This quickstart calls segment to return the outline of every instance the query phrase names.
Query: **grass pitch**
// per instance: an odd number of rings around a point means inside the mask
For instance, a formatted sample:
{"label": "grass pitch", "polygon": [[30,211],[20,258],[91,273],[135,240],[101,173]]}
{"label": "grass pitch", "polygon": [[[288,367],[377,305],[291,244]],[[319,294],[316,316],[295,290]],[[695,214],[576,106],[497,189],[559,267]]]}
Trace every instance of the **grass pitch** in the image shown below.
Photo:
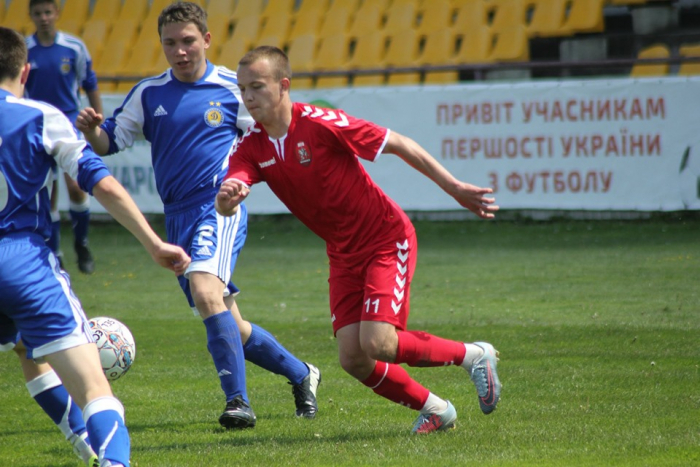
{"label": "grass pitch", "polygon": [[[233,278],[243,291],[238,302],[245,317],[269,330],[296,355],[319,366],[324,376],[318,393],[320,412],[316,420],[295,420],[291,388],[284,379],[249,365],[248,391],[259,422],[253,430],[225,432],[216,422],[225,403],[206,347],[204,326],[191,314],[173,276],[153,264],[137,242],[116,225],[94,223],[90,235],[97,266],[94,276],[82,276],[74,265],[70,231],[64,230],[64,251],[75,289],[89,316],[115,316],[131,328],[138,346],[133,369],[112,387],[124,404],[132,439],[133,466],[422,465],[536,466],[700,466],[700,221],[697,216],[685,220],[666,217],[647,221],[467,222],[417,222],[420,255],[413,285],[410,327],[457,340],[492,342],[501,353],[499,375],[504,386],[498,410],[488,417],[480,413],[474,387],[460,368],[408,368],[409,373],[435,393],[452,401],[458,412],[457,430],[425,436],[411,436],[410,429],[416,413],[380,398],[340,370],[330,324],[327,293],[327,262],[323,243],[292,218],[270,218],[250,222],[248,239]],[[56,427],[28,396],[14,353],[0,354],[0,466],[48,467],[81,465]]]}

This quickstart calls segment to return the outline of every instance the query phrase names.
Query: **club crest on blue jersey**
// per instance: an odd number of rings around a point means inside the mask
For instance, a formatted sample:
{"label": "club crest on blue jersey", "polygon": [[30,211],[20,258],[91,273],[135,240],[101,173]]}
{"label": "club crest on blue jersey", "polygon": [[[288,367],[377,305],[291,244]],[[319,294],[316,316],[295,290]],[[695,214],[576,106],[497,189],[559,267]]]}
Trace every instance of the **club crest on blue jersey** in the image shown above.
{"label": "club crest on blue jersey", "polygon": [[297,159],[301,165],[306,166],[311,163],[311,154],[304,142],[297,142],[296,155]]}
{"label": "club crest on blue jersey", "polygon": [[70,73],[71,69],[71,61],[69,57],[63,57],[62,59],[62,63],[60,67],[61,73],[66,74]]}
{"label": "club crest on blue jersey", "polygon": [[209,101],[210,108],[204,113],[204,118],[207,125],[214,128],[218,127],[222,125],[224,121],[224,115],[220,108],[221,104],[220,102]]}

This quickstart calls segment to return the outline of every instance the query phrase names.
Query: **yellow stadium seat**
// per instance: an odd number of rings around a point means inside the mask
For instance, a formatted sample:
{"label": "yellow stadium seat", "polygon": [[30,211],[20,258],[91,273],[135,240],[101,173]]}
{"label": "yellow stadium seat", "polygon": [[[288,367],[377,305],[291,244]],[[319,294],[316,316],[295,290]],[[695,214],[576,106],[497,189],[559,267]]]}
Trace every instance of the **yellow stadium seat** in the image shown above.
{"label": "yellow stadium seat", "polygon": [[61,18],[61,21],[56,25],[59,30],[63,31],[76,36],[80,36],[85,23],[71,18],[65,19]]}
{"label": "yellow stadium seat", "polygon": [[330,6],[330,0],[302,0],[300,5],[295,12],[295,16],[310,14],[317,11],[324,15],[327,12]]}
{"label": "yellow stadium seat", "polygon": [[456,34],[465,34],[482,27],[483,26],[488,26],[488,12],[486,2],[483,0],[470,0],[468,1],[457,5],[457,9],[453,25],[453,29]]}
{"label": "yellow stadium seat", "polygon": [[254,46],[264,46],[262,45],[268,46],[279,47],[277,48],[284,49],[284,43],[280,36],[272,34],[273,35],[261,35],[255,42]]}
{"label": "yellow stadium seat", "polygon": [[566,19],[568,0],[535,0],[531,2],[532,8],[532,15],[529,23],[527,27],[529,37],[562,37],[571,35],[573,32],[570,27],[563,27]]}
{"label": "yellow stadium seat", "polygon": [[[323,38],[322,37],[314,63],[314,69],[317,71],[334,71],[346,69],[349,50],[349,44],[348,37],[343,32]],[[345,74],[340,76],[319,76],[316,81],[316,88],[324,88],[343,87],[348,85],[348,78]]]}
{"label": "yellow stadium seat", "polygon": [[599,33],[604,31],[604,20],[603,9],[604,5],[607,0],[571,0],[571,5],[568,16],[565,21],[562,27],[575,33]]}
{"label": "yellow stadium seat", "polygon": [[[116,20],[123,20],[130,19],[139,22],[145,19],[148,11],[148,0],[125,0]],[[99,0],[102,1],[113,2],[113,0]]]}
{"label": "yellow stadium seat", "polygon": [[256,15],[252,16],[239,18],[229,40],[242,43],[246,48],[250,48],[255,42],[260,34],[260,23],[259,16]]}
{"label": "yellow stadium seat", "polygon": [[152,75],[158,75],[164,72],[171,67],[168,62],[162,49],[156,54],[155,62],[153,64],[153,68],[150,73]]}
{"label": "yellow stadium seat", "polygon": [[468,32],[459,34],[459,40],[460,44],[455,59],[455,63],[462,64],[473,64],[490,63],[494,61],[491,59],[492,41],[491,34],[489,29],[486,25],[482,25]]}
{"label": "yellow stadium seat", "polygon": [[419,14],[419,19],[417,27],[419,34],[426,35],[442,29],[451,27],[452,19],[452,6],[450,0],[433,0],[424,4]]}
{"label": "yellow stadium seat", "polygon": [[[417,32],[412,28],[407,28],[397,32],[390,40],[384,60],[385,66],[389,68],[416,67],[417,63],[419,39]],[[388,79],[388,84],[392,85],[405,84],[418,84],[420,81],[420,72],[389,72]]]}
{"label": "yellow stadium seat", "polygon": [[249,44],[241,41],[237,41],[233,39],[230,39],[222,44],[218,58],[214,59],[216,63],[232,70],[237,70],[239,60],[249,51]]}
{"label": "yellow stadium seat", "polygon": [[281,44],[285,44],[288,38],[289,31],[292,18],[291,14],[275,14],[277,15],[270,16],[263,19],[263,23],[260,32],[260,37],[264,37],[277,36]]}
{"label": "yellow stadium seat", "polygon": [[29,0],[14,0],[6,6],[4,19],[2,25],[16,30],[24,35],[28,35],[35,32],[35,27],[29,16]]}
{"label": "yellow stadium seat", "polygon": [[[691,57],[700,58],[700,44],[686,44],[679,47],[679,55],[682,57]],[[700,75],[700,62],[688,62],[684,63],[681,63],[678,72],[679,75]]]}
{"label": "yellow stadium seat", "polygon": [[298,37],[308,34],[312,34],[317,35],[319,32],[321,23],[324,13],[321,9],[316,9],[314,10],[309,10],[304,13],[297,13],[294,18],[292,27],[289,33],[289,40],[293,40]]}
{"label": "yellow stadium seat", "polygon": [[270,18],[279,15],[292,15],[294,10],[295,0],[268,0],[262,12],[262,18]]}
{"label": "yellow stadium seat", "polygon": [[381,28],[382,16],[382,11],[379,6],[379,5],[373,2],[365,2],[356,13],[350,27],[348,32],[351,37],[359,39],[362,36],[373,33]]}
{"label": "yellow stadium seat", "polygon": [[220,44],[226,41],[230,35],[230,15],[213,15],[207,19],[207,26],[214,44]]}
{"label": "yellow stadium seat", "polygon": [[345,7],[340,7],[333,10],[332,14],[330,12],[325,15],[318,34],[319,38],[325,38],[340,33],[346,34],[349,27],[351,16],[351,12]]}
{"label": "yellow stadium seat", "polygon": [[493,61],[500,62],[528,61],[530,57],[529,50],[529,44],[525,26],[524,25],[515,26],[508,30],[498,32],[494,34],[494,42],[490,57]]}
{"label": "yellow stadium seat", "polygon": [[417,12],[416,7],[414,3],[405,3],[393,6],[386,12],[386,21],[383,27],[383,30],[387,36],[393,35],[398,32],[411,28],[415,28]]}
{"label": "yellow stadium seat", "polygon": [[[664,76],[668,74],[669,68],[669,63],[656,63],[654,64],[635,64],[632,68],[630,75],[633,77],[660,76]],[[637,56],[639,59],[666,58],[670,58],[670,52],[668,48],[665,44],[655,44],[639,51]]]}
{"label": "yellow stadium seat", "polygon": [[[363,70],[384,68],[385,40],[384,34],[379,29],[356,38],[354,50],[346,65],[347,70]],[[373,85],[384,84],[385,72],[375,72],[377,73],[354,75],[352,82],[352,86]]]}
{"label": "yellow stadium seat", "polygon": [[332,1],[327,13],[328,15],[332,15],[337,9],[341,9],[343,8],[348,10],[353,15],[358,9],[362,0],[332,0]]}
{"label": "yellow stadium seat", "polygon": [[[316,36],[312,34],[298,36],[290,42],[287,54],[289,58],[292,68],[293,76],[297,73],[307,73],[313,71],[316,48]],[[313,87],[313,79],[310,77],[297,77],[292,80],[294,87],[298,89],[306,89]]]}
{"label": "yellow stadium seat", "polygon": [[[456,42],[451,29],[446,27],[431,33],[426,36],[424,46],[416,62],[422,66],[429,66],[450,65],[454,63],[456,50]],[[424,82],[429,83],[441,83],[454,82],[458,81],[458,73],[451,70],[449,71],[426,71]]]}
{"label": "yellow stadium seat", "polygon": [[113,21],[118,18],[122,7],[121,2],[112,0],[96,0],[94,4],[92,12],[88,20],[94,20]]}
{"label": "yellow stadium seat", "polygon": [[99,61],[93,65],[98,77],[115,77],[122,68],[128,58],[128,51],[130,50],[130,46],[123,40],[116,39],[109,42],[109,47],[106,47]]}
{"label": "yellow stadium seat", "polygon": [[62,23],[64,20],[73,22],[79,26],[78,29],[80,30],[88,17],[90,8],[90,0],[65,0],[62,7],[61,7],[59,19],[56,24],[59,29],[63,29]]}
{"label": "yellow stadium seat", "polygon": [[527,12],[524,0],[491,0],[490,5],[492,9],[493,18],[490,24],[491,32],[496,32],[506,30],[514,26],[520,25],[527,26],[526,12]]}
{"label": "yellow stadium seat", "polygon": [[81,37],[89,49],[94,63],[100,60],[105,41],[110,32],[110,25],[105,20],[97,19],[90,19],[85,23]]}
{"label": "yellow stadium seat", "polygon": [[248,18],[254,16],[259,18],[262,13],[264,6],[264,0],[238,0],[236,3],[235,8],[231,16],[232,21],[235,23],[242,18]]}

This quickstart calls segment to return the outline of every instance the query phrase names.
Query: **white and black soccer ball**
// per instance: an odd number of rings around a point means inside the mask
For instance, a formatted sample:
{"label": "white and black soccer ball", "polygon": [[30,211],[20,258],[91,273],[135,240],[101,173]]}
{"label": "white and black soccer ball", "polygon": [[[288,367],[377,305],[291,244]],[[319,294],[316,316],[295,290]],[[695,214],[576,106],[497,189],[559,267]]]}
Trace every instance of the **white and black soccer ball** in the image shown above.
{"label": "white and black soccer ball", "polygon": [[98,349],[102,366],[104,373],[108,380],[112,381],[116,380],[125,374],[130,368],[133,363],[136,353],[136,345],[132,334],[126,325],[116,319],[108,317],[97,317],[89,320],[89,326]]}

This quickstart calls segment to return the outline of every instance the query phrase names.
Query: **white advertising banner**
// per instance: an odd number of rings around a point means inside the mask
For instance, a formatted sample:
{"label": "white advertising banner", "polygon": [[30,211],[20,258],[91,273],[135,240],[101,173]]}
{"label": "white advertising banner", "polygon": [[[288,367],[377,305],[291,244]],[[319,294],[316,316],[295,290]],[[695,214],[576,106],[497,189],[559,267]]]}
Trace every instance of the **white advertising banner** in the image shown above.
{"label": "white advertising banner", "polygon": [[[665,78],[472,84],[445,86],[362,88],[293,92],[293,100],[343,109],[346,113],[373,121],[416,140],[459,179],[494,189],[497,202],[503,209],[619,210],[664,211],[700,208],[700,120],[695,113],[700,106],[700,78]],[[375,163],[366,163],[365,167],[377,183],[406,210],[460,210],[455,201],[424,176],[393,155],[385,154]],[[155,190],[147,143],[142,143],[127,153],[105,159],[116,176],[130,191],[145,212],[163,212]],[[288,212],[265,185],[255,186],[247,202],[251,214]],[[112,109],[121,103],[121,97],[106,96],[105,108]]]}

